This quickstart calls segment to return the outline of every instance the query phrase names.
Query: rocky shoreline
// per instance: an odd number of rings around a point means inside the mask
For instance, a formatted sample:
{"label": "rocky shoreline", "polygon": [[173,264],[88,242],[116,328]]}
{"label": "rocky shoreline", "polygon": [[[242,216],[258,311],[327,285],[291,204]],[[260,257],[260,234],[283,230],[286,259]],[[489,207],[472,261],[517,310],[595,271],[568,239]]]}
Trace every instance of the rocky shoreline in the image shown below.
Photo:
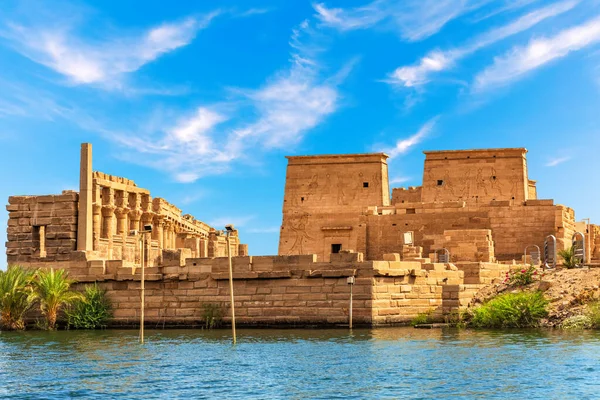
{"label": "rocky shoreline", "polygon": [[467,308],[472,309],[501,294],[528,291],[542,291],[549,302],[548,307],[548,316],[541,321],[541,327],[559,327],[566,320],[575,316],[583,315],[587,312],[589,305],[600,300],[600,268],[583,267],[574,269],[559,268],[539,272],[540,278],[528,285],[522,286],[509,285],[502,283],[496,283],[488,286],[479,291]]}

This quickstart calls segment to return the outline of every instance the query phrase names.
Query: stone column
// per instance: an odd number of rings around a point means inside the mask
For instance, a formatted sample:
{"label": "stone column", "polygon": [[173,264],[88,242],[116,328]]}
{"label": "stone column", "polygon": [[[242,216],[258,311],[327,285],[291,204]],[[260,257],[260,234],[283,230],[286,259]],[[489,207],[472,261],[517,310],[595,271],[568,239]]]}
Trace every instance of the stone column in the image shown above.
{"label": "stone column", "polygon": [[155,234],[154,236],[158,242],[159,251],[163,252],[162,251],[164,247],[164,226],[165,222],[164,220],[165,216],[157,215],[154,220]]}
{"label": "stone column", "polygon": [[92,145],[88,143],[83,143],[81,147],[80,174],[80,186],[78,212],[77,251],[89,251],[93,250],[93,227],[92,204],[92,188],[93,184],[92,161]]}
{"label": "stone column", "polygon": [[103,223],[104,227],[104,234],[107,239],[108,237],[108,259],[110,260],[112,259],[113,249],[114,224],[115,216],[114,211],[115,213],[116,206],[112,204],[102,206],[102,214],[104,221]]}
{"label": "stone column", "polygon": [[99,244],[100,238],[102,234],[102,206],[99,204],[94,204],[93,207],[93,250],[99,251]]}
{"label": "stone column", "polygon": [[127,235],[128,231],[127,220],[128,212],[129,210],[121,207],[121,208],[116,208],[115,213],[117,217],[117,225],[116,229],[118,235],[122,235],[124,239]]}

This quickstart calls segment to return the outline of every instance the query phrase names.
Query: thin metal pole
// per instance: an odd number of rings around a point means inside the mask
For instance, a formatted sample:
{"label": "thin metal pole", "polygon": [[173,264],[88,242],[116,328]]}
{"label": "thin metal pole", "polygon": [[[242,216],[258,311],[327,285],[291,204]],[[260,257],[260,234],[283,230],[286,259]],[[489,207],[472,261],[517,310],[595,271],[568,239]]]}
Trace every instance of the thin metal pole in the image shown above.
{"label": "thin metal pole", "polygon": [[141,295],[140,316],[140,343],[143,344],[144,342],[144,322],[145,300],[145,270],[146,256],[145,258],[146,252],[146,235],[144,232],[142,235],[142,260],[141,265],[142,263],[141,272],[141,292],[140,290]]}
{"label": "thin metal pole", "polygon": [[353,284],[351,284],[350,287],[350,296],[349,315],[349,329],[352,329],[353,325]]}
{"label": "thin metal pole", "polygon": [[229,274],[230,294],[231,308],[232,322],[232,326],[233,344],[236,344],[236,327],[235,316],[234,295],[233,291],[232,262],[230,244],[230,236],[228,231],[226,236],[227,242],[227,250],[229,266]]}

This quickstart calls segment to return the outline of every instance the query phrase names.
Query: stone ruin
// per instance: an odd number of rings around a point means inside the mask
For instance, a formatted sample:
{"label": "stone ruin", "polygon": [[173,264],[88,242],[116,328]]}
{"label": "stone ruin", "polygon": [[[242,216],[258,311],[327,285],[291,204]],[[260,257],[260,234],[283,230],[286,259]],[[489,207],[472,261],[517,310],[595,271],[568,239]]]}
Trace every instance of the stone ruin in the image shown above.
{"label": "stone ruin", "polygon": [[[525,148],[458,151],[426,152],[423,186],[390,190],[385,153],[371,154],[289,157],[278,256],[249,256],[246,244],[240,244],[236,230],[231,235],[231,242],[236,318],[238,324],[262,326],[296,325],[303,326],[347,324],[350,288],[346,278],[355,277],[353,304],[355,325],[386,325],[405,323],[424,311],[440,319],[466,306],[482,287],[501,280],[507,271],[523,261],[523,249],[532,244],[543,246],[545,236],[555,234],[559,248],[570,246],[573,231],[586,231],[586,245],[593,264],[600,258],[600,227],[575,222],[573,210],[549,200],[537,200],[535,181],[528,180]],[[8,263],[28,266],[66,268],[79,287],[94,282],[106,289],[115,309],[112,325],[129,326],[139,323],[139,295],[142,254],[146,254],[146,320],[149,326],[202,325],[204,304],[219,305],[225,312],[224,322],[229,322],[229,274],[226,239],[217,229],[197,220],[161,198],[151,198],[149,192],[127,179],[91,171],[91,145],[83,144],[79,193],[67,191],[55,196],[10,196],[7,251]],[[141,249],[139,238],[128,234],[150,223],[154,227],[146,248]]]}

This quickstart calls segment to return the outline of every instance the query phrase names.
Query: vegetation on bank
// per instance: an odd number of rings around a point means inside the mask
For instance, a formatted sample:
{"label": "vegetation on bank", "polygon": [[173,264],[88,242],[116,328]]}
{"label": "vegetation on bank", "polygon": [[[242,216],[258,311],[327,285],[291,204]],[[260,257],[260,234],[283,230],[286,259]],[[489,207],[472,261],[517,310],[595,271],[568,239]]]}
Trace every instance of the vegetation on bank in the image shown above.
{"label": "vegetation on bank", "polygon": [[0,330],[25,330],[25,314],[37,307],[44,319],[42,323],[37,323],[38,327],[49,330],[55,330],[62,311],[66,311],[69,324],[76,328],[88,329],[101,327],[110,316],[110,306],[105,297],[105,293],[96,286],[85,290],[84,294],[71,290],[71,286],[74,282],[68,278],[67,272],[61,269],[46,269],[32,270],[11,264],[6,271],[0,271]]}
{"label": "vegetation on bank", "polygon": [[471,325],[475,327],[486,328],[522,328],[535,327],[539,326],[540,320],[548,315],[547,307],[548,301],[544,298],[543,293],[537,291],[535,292],[505,293],[492,299],[481,306],[473,310]]}
{"label": "vegetation on bank", "polygon": [[75,302],[71,308],[66,311],[68,326],[77,329],[96,329],[105,328],[109,319],[112,317],[112,307],[106,295],[106,290],[102,289],[96,284],[86,286],[82,298]]}

